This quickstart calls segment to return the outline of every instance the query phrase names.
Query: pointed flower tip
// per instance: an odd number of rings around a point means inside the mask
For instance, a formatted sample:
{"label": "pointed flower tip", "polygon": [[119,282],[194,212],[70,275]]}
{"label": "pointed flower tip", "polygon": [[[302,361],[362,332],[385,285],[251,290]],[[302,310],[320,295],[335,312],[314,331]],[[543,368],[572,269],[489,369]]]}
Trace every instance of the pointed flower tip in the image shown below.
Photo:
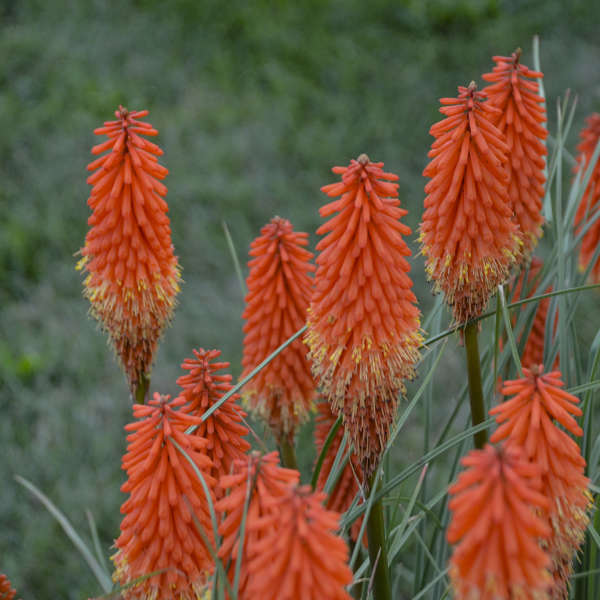
{"label": "pointed flower tip", "polygon": [[[155,571],[160,572],[123,591],[123,597],[129,599],[176,597],[185,600],[195,600],[203,590],[214,567],[209,550],[198,530],[198,524],[204,531],[209,544],[214,544],[208,501],[204,489],[195,469],[201,472],[210,491],[216,484],[210,473],[213,464],[206,454],[207,440],[185,434],[186,429],[197,422],[193,418],[177,409],[182,403],[157,393],[147,405],[135,405],[133,411],[138,420],[125,427],[129,433],[127,452],[123,458],[123,468],[129,477],[121,489],[130,495],[120,509],[124,516],[121,526],[121,533],[115,544],[118,550],[112,558],[116,568],[114,579],[123,587]],[[181,447],[189,460],[180,451]]]}
{"label": "pointed flower tip", "polygon": [[519,47],[510,57],[496,56],[492,58],[496,63],[492,71],[483,75],[483,79],[491,83],[482,90],[487,94],[489,105],[498,108],[494,124],[503,135],[509,148],[507,165],[509,174],[508,193],[514,221],[518,226],[518,236],[522,245],[521,261],[527,262],[543,233],[544,219],[542,213],[542,205],[545,192],[545,158],[547,151],[544,141],[549,133],[545,127],[546,115],[544,99],[539,93],[539,85],[537,81],[543,74],[532,70],[520,61],[521,51]]}
{"label": "pointed flower tip", "polygon": [[518,412],[529,415],[531,419],[529,430],[523,431],[519,428],[519,438],[513,440],[526,447],[537,445],[532,441],[528,441],[523,435],[540,435],[544,432],[540,429],[543,424],[538,419],[556,420],[570,433],[577,436],[582,435],[581,429],[573,417],[581,415],[581,409],[577,406],[579,399],[563,389],[564,385],[560,371],[545,373],[543,364],[538,364],[529,368],[523,367],[523,379],[505,381],[502,388],[502,394],[506,396],[516,394],[518,401],[512,404],[507,403],[501,404],[491,410],[490,415],[502,415],[508,419],[513,420]]}
{"label": "pointed flower tip", "polygon": [[426,186],[425,209],[420,229],[428,276],[435,281],[435,290],[444,292],[447,302],[452,306],[455,319],[458,323],[464,323],[480,315],[497,286],[507,280],[510,268],[519,254],[519,244],[516,224],[512,222],[508,194],[507,148],[503,135],[493,124],[496,109],[484,100],[484,94],[471,88],[461,88],[457,99],[443,99],[441,110],[447,117],[430,128],[435,139],[429,156],[433,158],[423,173],[432,180]]}
{"label": "pointed flower tip", "polygon": [[488,444],[483,450],[472,450],[461,462],[468,468],[460,474],[456,483],[449,490],[450,498],[449,507],[452,515],[447,534],[448,541],[455,545],[449,567],[451,582],[457,599],[493,597],[498,598],[522,598],[546,597],[551,581],[547,568],[550,562],[548,556],[541,548],[537,540],[549,538],[550,528],[537,513],[547,505],[547,501],[540,491],[539,470],[529,462],[518,447],[494,447]]}
{"label": "pointed flower tip", "polygon": [[[307,234],[294,231],[289,220],[277,216],[261,229],[261,234],[251,244],[246,301],[243,317],[245,321],[245,330],[242,379],[305,324],[312,283],[310,275],[315,268],[310,262],[313,256],[306,248],[308,244]],[[295,340],[281,352],[244,387],[244,396],[250,407],[268,423],[278,439],[285,436],[291,438],[299,425],[307,419],[315,394],[315,388],[305,350],[301,340]]]}
{"label": "pointed flower tip", "polygon": [[310,486],[294,486],[288,488],[283,496],[273,499],[270,508],[273,514],[273,521],[266,528],[262,518],[248,518],[247,530],[261,536],[260,540],[248,544],[248,568],[252,575],[247,588],[248,597],[265,599],[294,600],[301,597],[312,598],[322,597],[334,600],[350,600],[350,596],[344,588],[352,582],[352,573],[347,564],[349,551],[346,542],[335,534],[339,526],[339,513],[325,509],[322,504],[325,499],[325,493],[312,491]]}
{"label": "pointed flower tip", "polygon": [[[398,396],[404,389],[404,380],[413,377],[422,339],[416,298],[411,290],[410,266],[406,258],[411,254],[403,238],[411,232],[399,219],[406,213],[400,207],[395,174],[383,172],[383,163],[364,162],[365,156],[359,161],[351,161],[350,165],[336,170],[342,180],[323,188],[329,196],[342,196],[319,209],[322,215],[331,218],[320,227],[317,233],[324,236],[318,244],[317,270],[309,314],[306,338],[314,378],[337,414],[343,413],[345,427],[350,431],[355,448],[361,460],[370,455],[369,463],[375,463],[377,450],[385,446],[391,421],[382,422],[383,417],[394,416]],[[367,446],[356,437],[365,419],[376,426],[367,429],[380,437]]]}
{"label": "pointed flower tip", "polygon": [[[231,375],[222,373],[222,369],[229,369],[230,362],[215,362],[221,355],[221,350],[207,350],[201,348],[193,350],[194,358],[186,358],[181,367],[187,373],[177,378],[177,384],[183,389],[178,399],[183,403],[182,412],[199,418],[233,388]],[[194,435],[208,440],[208,452],[215,464],[211,474],[217,479],[223,474],[228,473],[234,460],[243,458],[251,446],[245,438],[249,431],[245,424],[246,412],[238,405],[239,395],[235,394],[223,403],[206,419],[198,423]],[[219,489],[216,495],[220,495]]]}
{"label": "pointed flower tip", "polygon": [[[254,545],[263,537],[260,532],[248,527],[254,519],[267,525],[274,525],[277,516],[273,510],[274,501],[285,495],[288,488],[299,483],[299,471],[279,467],[278,452],[273,452],[263,455],[257,452],[253,452],[243,458],[234,461],[230,474],[220,476],[219,487],[229,492],[215,503],[215,510],[223,516],[218,531],[222,538],[218,553],[225,565],[230,561],[234,566],[240,551],[239,544],[242,522],[246,513],[246,527],[239,582],[239,598],[245,597],[247,587],[255,575],[248,568],[248,557]],[[233,565],[228,574],[232,582],[235,569]]]}
{"label": "pointed flower tip", "polygon": [[149,372],[159,336],[171,318],[180,281],[180,269],[172,247],[167,205],[164,198],[168,189],[161,183],[168,171],[155,160],[163,151],[145,137],[157,134],[151,125],[140,120],[148,111],[128,111],[122,107],[116,112],[117,120],[107,122],[94,133],[109,137],[106,141],[94,147],[93,154],[103,154],[87,167],[93,174],[87,179],[92,188],[88,203],[93,212],[88,221],[90,227],[81,253],[84,257],[77,265],[87,273],[84,285],[84,294],[90,301],[92,314],[107,332],[125,370],[133,391],[143,375]]}

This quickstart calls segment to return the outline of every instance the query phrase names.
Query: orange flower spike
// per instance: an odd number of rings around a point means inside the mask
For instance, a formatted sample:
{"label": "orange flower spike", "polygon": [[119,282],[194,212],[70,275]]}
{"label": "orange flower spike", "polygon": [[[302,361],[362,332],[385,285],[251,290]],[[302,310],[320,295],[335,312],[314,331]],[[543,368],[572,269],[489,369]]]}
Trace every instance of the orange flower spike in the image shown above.
{"label": "orange flower spike", "polygon": [[[271,509],[267,500],[283,496],[287,488],[299,483],[299,471],[280,467],[278,453],[274,452],[261,456],[257,451],[243,458],[234,461],[231,475],[223,475],[219,481],[220,489],[229,490],[228,494],[216,502],[215,510],[225,516],[221,521],[218,532],[222,539],[218,554],[225,564],[230,560],[232,565],[230,574],[232,577],[239,550],[239,540],[244,511],[247,503],[247,512],[246,523],[267,516]],[[264,535],[261,531],[246,532],[244,539],[244,554],[242,558],[238,599],[244,600],[250,573],[248,569],[247,551],[250,544]]]}
{"label": "orange flower spike", "polygon": [[[243,423],[247,414],[238,406],[239,394],[234,394],[204,421],[200,423],[194,433],[208,441],[207,452],[214,464],[211,474],[218,480],[221,475],[228,474],[234,461],[243,457],[251,446],[244,437],[248,434],[248,429]],[[188,373],[177,379],[177,384],[183,388],[180,396],[186,403],[180,411],[199,417],[232,389],[230,374],[220,374],[216,372],[229,368],[230,362],[213,362],[221,356],[221,350],[205,350],[201,348],[193,351],[195,358],[186,358],[181,366]],[[217,496],[221,490],[217,488]]]}
{"label": "orange flower spike", "polygon": [[[294,232],[290,221],[275,216],[270,222],[261,229],[261,235],[251,243],[249,269],[247,281],[246,309],[242,315],[246,322],[244,328],[243,378],[299,329],[305,325],[312,284],[312,278],[308,275],[316,269],[310,262],[313,256],[306,248],[308,233]],[[307,418],[315,393],[315,388],[305,350],[301,340],[295,340],[244,387],[244,397],[248,399],[250,406],[269,423],[279,441],[286,435],[291,443],[297,426]]]}
{"label": "orange flower spike", "polygon": [[306,338],[314,376],[325,397],[330,401],[335,413],[344,413],[344,422],[360,460],[374,468],[386,443],[400,392],[404,392],[404,380],[414,377],[414,365],[419,359],[419,347],[422,343],[418,310],[406,258],[411,252],[402,238],[412,231],[398,220],[408,212],[399,207],[397,176],[382,170],[383,164],[371,162],[363,153],[347,167],[333,167],[333,172],[342,176],[343,181],[325,186],[321,190],[331,197],[342,197],[320,208],[320,215],[325,218],[338,213],[318,229],[317,234],[326,236],[317,244],[318,255],[314,289],[309,310],[308,331]]}
{"label": "orange flower spike", "polygon": [[520,448],[513,446],[496,448],[488,444],[483,450],[473,450],[460,462],[467,468],[459,476],[457,482],[449,488],[449,510],[453,513],[447,532],[447,539],[455,548],[450,560],[449,570],[455,598],[459,600],[478,598],[489,600],[498,598],[530,600],[546,598],[551,579],[547,570],[550,560],[538,543],[538,539],[548,539],[551,530],[535,510],[548,508],[548,500],[540,492],[539,466],[528,462]]}
{"label": "orange flower spike", "polygon": [[[593,217],[598,208],[600,197],[600,159],[595,166],[575,216],[575,225],[577,233]],[[579,152],[575,172],[582,171],[582,177],[588,167],[596,146],[600,138],[600,114],[594,113],[586,119],[587,125],[580,133],[581,140],[577,148]],[[582,270],[586,269],[593,258],[596,249],[600,241],[600,220],[596,220],[584,235],[580,250],[579,263]],[[591,277],[594,282],[600,282],[600,258],[591,269]]]}
{"label": "orange flower spike", "polygon": [[186,452],[203,475],[209,489],[214,488],[216,481],[209,475],[213,464],[206,454],[207,441],[199,436],[191,436],[184,433],[188,426],[198,424],[199,419],[177,410],[183,403],[183,398],[169,401],[169,397],[157,395],[146,405],[134,404],[134,416],[140,420],[126,426],[128,446],[122,465],[129,478],[120,490],[129,493],[129,499],[120,507],[124,516],[121,526],[121,534],[115,543],[118,550],[112,559],[117,567],[113,579],[123,586],[144,575],[159,570],[163,571],[124,591],[123,598],[144,600],[148,598],[176,598],[180,600],[192,600],[201,596],[214,565],[197,527],[201,526],[210,543],[214,544],[208,501],[201,483],[192,466],[176,447],[175,442]]}
{"label": "orange flower spike", "polygon": [[564,390],[560,371],[555,371],[544,374],[542,365],[531,369],[523,368],[524,378],[504,382],[502,394],[515,396],[492,409],[489,414],[496,416],[499,427],[491,438],[492,443],[506,438],[510,444],[522,447],[528,459],[540,467],[542,482],[542,491],[551,501],[547,513],[553,532],[548,545],[553,562],[552,571],[559,589],[566,590],[571,571],[571,560],[583,541],[589,519],[590,497],[588,490],[589,480],[584,474],[586,463],[576,442],[564,431],[554,424],[554,419],[568,432],[575,436],[581,436],[583,431],[574,418],[582,415],[577,398]]}
{"label": "orange flower spike", "polygon": [[93,211],[88,221],[90,228],[81,252],[83,256],[77,268],[87,271],[84,294],[91,301],[91,313],[108,333],[125,370],[133,394],[141,377],[149,373],[157,343],[164,328],[171,318],[180,281],[180,269],[173,251],[167,205],[163,198],[168,189],[160,182],[169,172],[156,161],[163,151],[142,136],[156,136],[157,132],[151,125],[140,120],[148,111],[129,111],[121,106],[115,113],[118,120],[108,122],[94,131],[98,135],[107,135],[109,139],[93,148],[93,154],[107,153],[88,165],[88,171],[97,171],[87,179],[93,187],[87,203]]}
{"label": "orange flower spike", "polygon": [[524,258],[528,258],[541,237],[544,220],[542,213],[545,180],[544,169],[547,150],[543,142],[547,137],[545,101],[539,93],[539,86],[535,79],[543,77],[543,73],[532,70],[520,62],[521,50],[517,49],[510,57],[496,56],[492,57],[496,64],[491,73],[484,74],[481,78],[492,83],[483,89],[492,105],[500,109],[501,113],[495,125],[504,135],[509,151],[509,195],[515,219],[519,226]]}
{"label": "orange flower spike", "polygon": [[0,600],[13,600],[16,594],[16,590],[11,587],[10,581],[6,575],[0,573]]}
{"label": "orange flower spike", "polygon": [[500,111],[485,100],[485,93],[477,91],[473,81],[468,87],[459,87],[458,98],[442,98],[440,112],[447,117],[431,127],[430,134],[435,137],[429,156],[432,160],[422,174],[432,179],[425,187],[425,209],[420,229],[420,239],[429,277],[435,281],[434,291],[443,292],[449,305],[453,306],[455,322],[462,324],[480,315],[497,286],[508,279],[509,271],[520,251],[519,246],[518,227],[512,220],[512,211],[507,189],[509,178],[507,153],[509,149],[501,132],[493,124]]}
{"label": "orange flower spike", "polygon": [[271,512],[267,518],[247,519],[247,532],[261,532],[262,537],[254,537],[252,542],[248,544],[248,569],[252,574],[247,587],[245,598],[267,600],[294,600],[301,598],[308,600],[351,600],[350,596],[344,588],[352,582],[352,573],[348,566],[349,551],[346,542],[335,534],[339,527],[339,513],[324,508],[325,494],[321,492],[312,492],[310,486],[289,487],[282,497],[270,498],[267,502]]}
{"label": "orange flower spike", "polygon": [[[355,454],[352,454],[347,464],[340,475],[335,486],[327,498],[325,505],[327,509],[340,513],[346,512],[350,507],[355,497],[359,492],[358,481],[364,480],[361,466]],[[317,404],[318,411],[315,422],[314,436],[317,458],[320,454],[330,431],[336,421],[336,417],[333,413],[328,402],[322,401]],[[324,490],[325,485],[332,468],[344,435],[343,428],[340,427],[332,441],[324,458],[316,485],[316,489],[320,491]],[[362,521],[362,516],[352,524],[351,535],[353,541],[357,541]],[[363,540],[366,546],[366,533]]]}

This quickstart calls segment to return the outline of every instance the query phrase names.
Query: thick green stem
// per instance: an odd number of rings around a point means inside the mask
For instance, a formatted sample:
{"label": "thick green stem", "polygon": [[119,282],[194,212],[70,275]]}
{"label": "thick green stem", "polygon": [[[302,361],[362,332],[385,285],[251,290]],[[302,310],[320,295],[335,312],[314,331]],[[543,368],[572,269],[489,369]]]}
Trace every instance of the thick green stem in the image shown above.
{"label": "thick green stem", "polygon": [[135,402],[138,404],[144,404],[149,391],[150,383],[150,379],[146,374],[142,374],[138,382],[135,393]]}
{"label": "thick green stem", "polygon": [[299,470],[294,447],[292,443],[288,439],[285,435],[280,438],[280,452],[283,466],[292,469]]}
{"label": "thick green stem", "polygon": [[[381,500],[377,500],[373,502],[367,523],[368,548],[371,567],[373,571],[373,565],[376,565],[373,577],[373,596],[374,600],[392,600],[390,577],[388,566],[387,550],[385,544],[385,528],[383,510],[383,506]],[[377,492],[373,488],[376,483],[376,473],[370,477],[370,488],[373,494]]]}
{"label": "thick green stem", "polygon": [[[464,341],[466,352],[468,376],[472,421],[473,426],[482,423],[485,419],[485,410],[484,406],[478,342],[478,322],[473,320],[466,324],[464,331]],[[476,448],[482,449],[487,441],[487,433],[485,430],[474,434],[474,443]]]}

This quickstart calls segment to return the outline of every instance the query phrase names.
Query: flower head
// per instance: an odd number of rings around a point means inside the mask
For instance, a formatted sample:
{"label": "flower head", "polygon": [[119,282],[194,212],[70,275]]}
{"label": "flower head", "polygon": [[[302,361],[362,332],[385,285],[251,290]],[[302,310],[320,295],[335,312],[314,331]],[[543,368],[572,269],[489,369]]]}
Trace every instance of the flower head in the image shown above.
{"label": "flower head", "polygon": [[[598,208],[600,197],[600,159],[595,164],[591,177],[585,190],[575,216],[575,225],[577,232],[593,217]],[[576,171],[582,171],[582,174],[587,170],[595,148],[600,138],[600,114],[594,113],[586,119],[587,125],[580,133],[581,140],[577,148],[579,152],[577,159]],[[600,242],[600,219],[597,219],[583,236],[580,252],[579,262],[582,270],[588,267]],[[598,259],[592,268],[591,275],[594,282],[600,282],[600,259]]]}
{"label": "flower head", "polygon": [[140,120],[149,111],[129,111],[121,106],[116,112],[117,120],[108,122],[94,131],[98,135],[107,135],[109,139],[93,148],[93,154],[107,153],[88,165],[88,170],[96,172],[87,179],[93,187],[87,203],[93,211],[88,221],[90,228],[81,252],[83,257],[77,267],[87,271],[84,294],[91,301],[91,312],[108,333],[127,375],[133,393],[141,379],[150,370],[153,356],[159,337],[171,317],[180,280],[179,267],[173,252],[167,205],[163,198],[168,190],[161,182],[169,171],[157,162],[161,149],[143,137],[157,135],[157,131],[149,124]]}
{"label": "flower head", "polygon": [[[312,282],[309,274],[316,268],[309,262],[313,255],[306,249],[308,234],[293,231],[290,221],[275,216],[270,222],[261,229],[261,235],[252,242],[250,251],[249,274],[247,280],[246,308],[242,316],[246,320],[244,331],[243,377],[247,374],[305,324]],[[284,435],[292,439],[297,426],[306,419],[315,393],[315,387],[306,356],[306,350],[301,340],[295,340],[248,383],[244,388],[244,395],[251,405],[269,424],[279,441]]]}
{"label": "flower head", "polygon": [[519,226],[519,234],[523,244],[523,257],[528,257],[542,235],[542,226],[544,222],[542,207],[545,179],[544,170],[547,151],[543,141],[547,138],[545,100],[539,93],[539,86],[535,79],[543,77],[543,73],[532,70],[520,62],[521,50],[517,49],[510,57],[494,56],[495,66],[492,72],[484,74],[481,78],[492,83],[483,89],[490,103],[502,110],[495,125],[504,135],[508,148],[509,196],[515,219]]}
{"label": "flower head", "polygon": [[154,399],[146,405],[135,404],[133,408],[134,416],[140,420],[126,426],[128,445],[122,466],[129,478],[120,490],[129,493],[129,499],[121,506],[121,512],[125,515],[121,524],[121,536],[114,542],[119,551],[112,557],[117,569],[113,578],[122,586],[154,571],[163,571],[123,591],[123,597],[129,599],[163,599],[191,600],[201,597],[209,574],[213,569],[213,561],[198,529],[202,528],[210,544],[214,544],[208,501],[201,483],[193,467],[177,446],[187,454],[201,473],[209,489],[213,488],[216,482],[210,475],[212,463],[206,452],[207,443],[204,438],[184,434],[188,426],[197,424],[199,420],[176,409],[184,403],[183,399],[170,400],[155,393]]}
{"label": "flower head", "polygon": [[[216,510],[226,516],[222,519],[218,532],[222,539],[218,554],[225,564],[230,561],[233,569],[239,550],[239,543],[244,511],[246,511],[246,523],[255,522],[269,515],[272,510],[271,499],[284,496],[288,487],[295,485],[299,482],[299,471],[280,467],[277,451],[262,456],[255,452],[234,462],[232,475],[225,475],[220,478],[219,484],[222,489],[229,490],[229,494],[218,501],[215,505]],[[248,547],[263,536],[265,531],[256,529],[245,532],[239,590],[239,600],[244,600],[250,572],[248,568]]]}
{"label": "flower head", "polygon": [[335,533],[339,527],[339,513],[326,509],[323,505],[326,495],[321,492],[312,492],[310,486],[288,487],[283,496],[270,498],[267,502],[269,514],[262,518],[249,518],[247,522],[247,532],[258,531],[263,533],[262,537],[256,538],[248,545],[248,569],[252,574],[247,587],[247,597],[265,600],[294,600],[301,598],[308,600],[351,600],[350,596],[344,588],[352,582],[352,573],[347,564],[349,555],[347,543]]}
{"label": "flower head", "polygon": [[[329,494],[325,503],[326,508],[341,513],[347,512],[359,491],[359,482],[364,480],[360,463],[354,452],[340,474],[334,487]],[[331,410],[329,403],[321,400],[317,405],[318,412],[315,423],[314,437],[317,456],[320,455],[330,431],[336,421],[336,417]],[[343,439],[343,429],[339,427],[331,442],[323,460],[316,486],[316,490],[323,490],[333,467],[334,462]],[[351,537],[355,542],[358,538],[362,521],[362,516],[352,524]]]}
{"label": "flower head", "polygon": [[[565,589],[571,572],[571,561],[583,541],[589,518],[587,514],[590,504],[588,489],[589,479],[584,475],[585,463],[578,445],[566,432],[579,437],[583,431],[572,416],[580,416],[582,412],[577,405],[578,399],[564,390],[560,371],[555,371],[544,374],[542,365],[529,369],[523,368],[524,378],[517,380],[505,381],[501,392],[506,396],[515,396],[489,411],[491,415],[495,415],[499,426],[491,438],[492,442],[507,439],[509,444],[523,448],[525,457],[540,468],[542,492],[551,501],[545,512],[552,527],[552,534],[547,543],[552,560],[552,569],[556,582]],[[558,421],[564,430],[558,427],[553,421]]]}
{"label": "flower head", "polygon": [[422,173],[432,180],[425,186],[426,198],[420,237],[422,242],[428,276],[435,281],[435,291],[443,291],[458,323],[464,323],[480,314],[498,285],[506,281],[511,267],[519,253],[518,226],[512,221],[512,210],[508,193],[509,172],[507,154],[509,150],[501,131],[493,125],[500,111],[485,100],[485,93],[476,91],[476,86],[473,82],[467,87],[459,87],[458,98],[442,98],[440,112],[447,117],[431,127],[430,134],[436,138],[429,153],[431,161]]}
{"label": "flower head", "polygon": [[13,600],[16,594],[16,590],[11,587],[11,584],[7,576],[3,574],[0,574],[0,600]]}
{"label": "flower head", "polygon": [[487,599],[512,599],[535,600],[545,598],[551,582],[547,568],[550,559],[537,542],[539,538],[546,539],[550,534],[550,528],[535,512],[548,506],[548,501],[540,491],[539,467],[527,461],[520,448],[513,446],[496,448],[488,444],[483,450],[472,450],[461,462],[467,469],[460,474],[456,483],[449,488],[449,509],[453,514],[447,532],[447,540],[456,546],[450,560],[450,575],[456,600]]}
{"label": "flower head", "polygon": [[399,207],[397,176],[382,170],[383,164],[371,162],[363,153],[347,167],[334,167],[332,172],[341,175],[342,181],[324,186],[321,190],[331,197],[342,197],[320,208],[321,217],[333,216],[316,233],[326,236],[317,244],[318,255],[314,289],[309,310],[307,341],[314,376],[323,394],[331,403],[335,414],[342,414],[356,452],[369,471],[374,468],[386,443],[397,406],[398,395],[404,391],[404,379],[413,377],[421,342],[419,315],[406,258],[411,253],[402,237],[412,231],[398,220],[408,212]]}
{"label": "flower head", "polygon": [[[228,474],[234,461],[243,457],[251,446],[244,437],[248,434],[248,429],[243,423],[246,413],[238,406],[239,395],[235,394],[222,403],[205,421],[200,422],[194,434],[206,439],[208,443],[206,451],[213,461],[212,475],[218,480],[221,475]],[[193,349],[194,358],[185,359],[181,367],[189,373],[177,378],[177,384],[183,388],[180,397],[187,403],[179,410],[199,417],[232,389],[230,374],[220,374],[216,372],[229,368],[229,362],[212,362],[222,354],[220,350]],[[218,496],[221,490],[217,488]]]}

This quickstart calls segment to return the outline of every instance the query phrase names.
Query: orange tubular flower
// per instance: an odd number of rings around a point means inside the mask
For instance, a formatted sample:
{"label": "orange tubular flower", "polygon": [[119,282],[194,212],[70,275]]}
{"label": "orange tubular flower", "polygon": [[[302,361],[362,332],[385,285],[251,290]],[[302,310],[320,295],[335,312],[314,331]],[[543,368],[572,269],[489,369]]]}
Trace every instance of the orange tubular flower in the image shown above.
{"label": "orange tubular flower", "polygon": [[485,94],[477,91],[473,81],[468,87],[459,87],[459,98],[442,98],[440,112],[447,117],[431,127],[430,134],[436,138],[428,155],[432,160],[422,173],[432,180],[425,186],[426,198],[420,237],[428,276],[435,281],[435,292],[444,291],[447,302],[451,305],[456,322],[462,324],[480,315],[497,286],[508,279],[509,270],[519,253],[518,226],[512,220],[512,211],[508,194],[509,173],[507,163],[508,150],[503,134],[493,125],[500,111],[485,100]]}
{"label": "orange tubular flower", "polygon": [[247,519],[247,531],[265,532],[263,536],[248,545],[248,570],[253,574],[247,586],[247,597],[263,600],[295,600],[299,598],[309,600],[352,600],[344,588],[352,582],[352,573],[347,564],[349,552],[346,542],[335,534],[339,526],[339,513],[323,508],[322,502],[327,498],[323,492],[312,492],[310,486],[289,487],[283,497],[269,499],[270,514],[265,518]]}
{"label": "orange tubular flower", "polygon": [[375,467],[388,439],[390,426],[395,415],[399,394],[404,392],[404,379],[414,377],[414,365],[419,359],[419,347],[422,342],[418,310],[406,259],[411,253],[402,237],[411,233],[410,229],[398,220],[408,212],[399,207],[397,176],[382,170],[383,164],[371,162],[364,153],[346,167],[333,167],[333,172],[342,176],[342,181],[321,188],[329,197],[342,197],[320,208],[320,215],[325,218],[338,213],[316,231],[325,237],[318,243],[317,272],[309,312],[307,342],[314,375],[322,392],[331,403],[334,413],[343,414],[345,428],[349,431],[354,448],[368,475]]}
{"label": "orange tubular flower", "polygon": [[146,405],[135,404],[133,408],[134,416],[140,420],[124,427],[129,432],[127,452],[123,458],[122,468],[127,471],[128,481],[120,488],[131,496],[120,508],[124,516],[121,526],[121,536],[114,542],[119,551],[112,557],[117,569],[113,579],[123,586],[154,571],[164,570],[121,593],[125,599],[167,599],[188,600],[200,598],[214,565],[197,527],[201,527],[210,543],[214,544],[208,504],[202,484],[189,461],[176,447],[177,443],[193,461],[202,474],[210,490],[217,483],[209,474],[213,464],[206,454],[207,441],[200,437],[187,435],[183,432],[191,425],[197,424],[199,419],[176,410],[184,401],[179,399],[169,402],[169,398],[155,394],[154,399]]}
{"label": "orange tubular flower", "polygon": [[157,342],[172,313],[180,279],[179,266],[172,247],[167,205],[163,198],[168,189],[160,182],[169,172],[156,161],[162,153],[159,147],[142,137],[158,135],[151,125],[140,120],[149,111],[129,111],[121,106],[116,112],[117,120],[107,122],[94,132],[98,135],[107,135],[109,139],[93,148],[93,154],[110,151],[87,166],[88,171],[97,171],[87,179],[93,187],[87,203],[94,212],[87,221],[91,227],[87,235],[78,268],[87,271],[84,294],[91,301],[91,312],[108,333],[127,375],[133,394],[142,377],[149,372]]}
{"label": "orange tubular flower", "polygon": [[483,450],[472,450],[461,462],[467,469],[459,475],[457,482],[449,488],[450,500],[448,506],[453,515],[447,531],[447,540],[456,546],[450,560],[449,570],[455,598],[459,600],[484,599],[506,599],[539,600],[546,598],[551,579],[546,568],[549,564],[549,556],[539,547],[538,538],[547,539],[551,529],[534,511],[548,507],[548,501],[540,492],[539,466],[528,462],[521,449],[515,446],[496,448],[488,444]]}
{"label": "orange tubular flower", "polygon": [[[327,498],[325,505],[328,509],[341,513],[347,512],[359,491],[358,481],[364,480],[361,466],[355,454],[352,454],[347,464],[340,475],[335,486]],[[336,417],[333,413],[328,402],[324,401],[317,404],[318,412],[315,423],[314,437],[317,456],[319,456],[331,429],[336,421]],[[328,477],[331,471],[343,438],[343,429],[339,428],[326,453],[319,474],[316,489],[320,491],[324,489]],[[362,516],[352,524],[351,535],[353,541],[357,541],[362,521]],[[367,542],[365,534],[363,542]]]}
{"label": "orange tubular flower", "polygon": [[483,80],[493,83],[483,89],[490,103],[501,110],[501,115],[495,124],[505,137],[509,152],[508,170],[509,174],[509,195],[514,217],[520,228],[520,235],[523,245],[523,257],[528,258],[541,237],[544,220],[541,212],[544,193],[545,176],[544,169],[547,150],[543,142],[549,133],[544,125],[547,119],[544,100],[539,94],[539,85],[534,79],[544,77],[541,72],[534,71],[520,63],[521,49],[517,49],[510,57],[494,56],[496,64],[492,72],[482,75]]}
{"label": "orange tubular flower", "polygon": [[[261,229],[261,235],[252,242],[247,283],[246,308],[242,316],[246,321],[245,330],[242,378],[247,374],[305,324],[312,282],[309,274],[316,268],[309,262],[313,255],[306,249],[308,234],[293,231],[291,223],[279,217],[275,217]],[[286,435],[292,443],[296,427],[307,418],[315,393],[315,389],[302,340],[295,340],[244,387],[244,394],[252,407],[267,421],[279,441]]]}
{"label": "orange tubular flower", "polygon": [[[219,485],[222,489],[229,490],[229,494],[216,502],[215,509],[226,516],[221,522],[218,532],[223,538],[218,554],[225,564],[231,560],[230,574],[233,574],[239,550],[239,540],[244,510],[247,505],[247,518],[246,523],[255,522],[269,515],[272,508],[269,503],[270,499],[284,496],[288,487],[299,484],[299,471],[280,467],[278,453],[272,452],[263,456],[255,452],[250,455],[233,462],[233,474],[220,477]],[[246,531],[244,537],[244,553],[242,557],[238,600],[245,600],[250,571],[248,569],[248,547],[263,536],[264,532],[256,529],[251,532]]]}
{"label": "orange tubular flower", "polygon": [[7,576],[3,574],[0,574],[0,600],[13,600],[16,594],[16,590],[11,588],[11,584]]}
{"label": "orange tubular flower", "polygon": [[491,437],[492,442],[508,438],[508,443],[522,447],[527,458],[541,469],[542,491],[551,501],[546,513],[552,528],[552,535],[548,542],[549,551],[552,558],[552,569],[557,587],[565,591],[571,571],[571,561],[583,541],[589,518],[587,512],[590,506],[590,498],[588,490],[589,479],[584,475],[585,461],[576,442],[553,422],[554,419],[567,431],[576,436],[581,436],[583,432],[571,415],[580,416],[583,412],[576,406],[578,399],[564,390],[559,370],[543,374],[543,366],[523,370],[525,378],[504,382],[502,394],[516,396],[489,411],[501,425]]}
{"label": "orange tubular flower", "polygon": [[[577,232],[592,218],[597,210],[600,199],[600,159],[595,166],[575,216],[575,226]],[[580,133],[581,143],[577,146],[578,154],[576,171],[583,171],[582,176],[588,167],[596,146],[600,138],[600,114],[595,113],[586,118],[587,126]],[[592,259],[600,241],[600,219],[597,219],[583,236],[579,260],[582,271],[587,268]],[[600,282],[600,258],[591,269],[591,277],[594,282]]]}
{"label": "orange tubular flower", "polygon": [[[204,421],[200,423],[194,433],[208,441],[207,452],[214,464],[211,474],[218,480],[221,475],[228,474],[234,461],[243,458],[251,446],[244,438],[248,433],[248,429],[242,424],[247,414],[237,404],[240,395],[234,394]],[[181,412],[189,413],[198,418],[232,389],[230,374],[216,374],[220,370],[229,368],[230,362],[211,362],[221,355],[220,350],[193,349],[195,358],[185,360],[181,367],[189,373],[177,378],[177,384],[183,389],[180,395],[187,404],[181,408]],[[222,491],[217,488],[217,496]]]}

